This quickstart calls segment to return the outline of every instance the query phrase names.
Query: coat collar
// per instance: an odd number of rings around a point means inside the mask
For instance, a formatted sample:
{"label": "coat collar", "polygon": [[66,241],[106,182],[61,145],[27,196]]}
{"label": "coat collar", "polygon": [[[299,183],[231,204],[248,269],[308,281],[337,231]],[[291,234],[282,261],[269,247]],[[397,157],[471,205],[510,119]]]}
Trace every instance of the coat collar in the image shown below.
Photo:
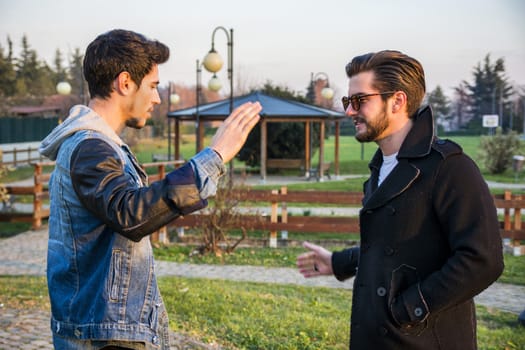
{"label": "coat collar", "polygon": [[432,112],[429,105],[420,109],[413,117],[414,124],[402,144],[397,157],[399,162],[392,172],[384,181],[382,185],[376,190],[377,179],[380,167],[383,161],[383,157],[380,149],[377,150],[369,165],[371,172],[371,179],[366,183],[365,194],[363,201],[364,209],[371,209],[379,207],[406,190],[416,179],[420,175],[420,170],[408,159],[424,157],[430,153],[432,144],[434,137],[434,126]]}

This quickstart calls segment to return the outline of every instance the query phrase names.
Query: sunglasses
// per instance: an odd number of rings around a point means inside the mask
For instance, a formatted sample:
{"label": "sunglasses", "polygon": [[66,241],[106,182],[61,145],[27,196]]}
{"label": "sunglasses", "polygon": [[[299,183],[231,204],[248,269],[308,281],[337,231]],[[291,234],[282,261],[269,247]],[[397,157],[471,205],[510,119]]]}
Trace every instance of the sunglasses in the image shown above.
{"label": "sunglasses", "polygon": [[362,94],[357,94],[350,96],[343,96],[342,98],[342,102],[345,112],[348,108],[350,104],[351,105],[353,110],[357,112],[358,111],[360,110],[362,99],[373,96],[381,95],[386,95],[395,93],[395,91],[389,91],[380,93]]}

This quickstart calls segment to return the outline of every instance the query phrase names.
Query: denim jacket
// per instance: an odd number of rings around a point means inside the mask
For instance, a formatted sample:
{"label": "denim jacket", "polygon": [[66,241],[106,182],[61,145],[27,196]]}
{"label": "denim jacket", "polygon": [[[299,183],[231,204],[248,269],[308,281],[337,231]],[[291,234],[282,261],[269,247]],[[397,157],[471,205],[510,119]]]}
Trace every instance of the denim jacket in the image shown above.
{"label": "denim jacket", "polygon": [[129,149],[100,116],[85,106],[74,106],[67,120],[58,126],[42,143],[40,152],[57,162],[50,180],[50,209],[47,275],[52,312],[51,327],[56,336],[81,340],[121,340],[139,342],[169,349],[167,316],[157,284],[151,245],[148,235],[177,217],[206,206],[206,197],[215,193],[217,180],[225,171],[221,159],[210,149],[206,149],[182,167],[170,173],[162,180],[148,186],[146,175]]}

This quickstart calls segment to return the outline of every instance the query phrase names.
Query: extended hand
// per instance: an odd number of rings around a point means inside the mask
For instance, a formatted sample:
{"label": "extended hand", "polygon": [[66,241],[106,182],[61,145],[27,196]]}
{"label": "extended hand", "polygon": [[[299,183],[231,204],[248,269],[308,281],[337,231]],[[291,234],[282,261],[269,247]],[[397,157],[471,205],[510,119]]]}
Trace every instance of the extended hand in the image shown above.
{"label": "extended hand", "polygon": [[248,102],[236,108],[231,114],[221,125],[212,139],[210,147],[220,154],[225,164],[232,159],[239,151],[244,144],[250,132],[260,119],[259,113],[262,109],[262,108],[259,102]]}
{"label": "extended hand", "polygon": [[306,278],[310,277],[314,277],[324,275],[332,275],[333,273],[331,260],[332,254],[331,252],[322,247],[308,242],[304,242],[302,246],[311,251],[302,254],[297,257],[297,265],[301,274]]}

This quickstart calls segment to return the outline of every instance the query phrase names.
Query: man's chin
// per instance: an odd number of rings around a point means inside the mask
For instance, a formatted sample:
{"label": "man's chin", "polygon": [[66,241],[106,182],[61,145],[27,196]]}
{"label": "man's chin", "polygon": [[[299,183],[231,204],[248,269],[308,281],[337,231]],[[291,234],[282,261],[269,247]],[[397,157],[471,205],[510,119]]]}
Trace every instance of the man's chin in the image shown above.
{"label": "man's chin", "polygon": [[126,126],[131,128],[138,129],[142,129],[146,124],[146,120],[142,119],[134,118],[126,121]]}

